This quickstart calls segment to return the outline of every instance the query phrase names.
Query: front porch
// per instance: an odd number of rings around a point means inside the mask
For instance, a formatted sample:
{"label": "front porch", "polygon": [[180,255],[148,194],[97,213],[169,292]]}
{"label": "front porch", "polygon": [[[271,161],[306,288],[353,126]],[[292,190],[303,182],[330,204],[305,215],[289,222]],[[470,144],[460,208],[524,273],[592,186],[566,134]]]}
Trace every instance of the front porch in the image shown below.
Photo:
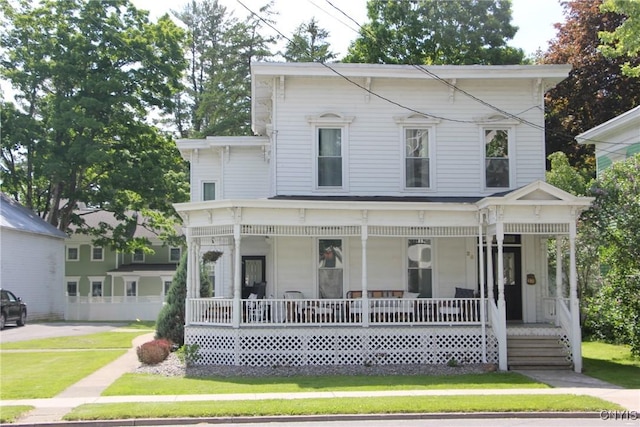
{"label": "front porch", "polygon": [[[503,195],[473,200],[306,200],[228,200],[175,205],[187,224],[188,262],[185,343],[200,345],[203,363],[267,366],[280,364],[343,363],[446,363],[452,358],[461,363],[498,363],[499,369],[508,370],[507,348],[508,320],[553,324],[555,334],[564,337],[569,346],[574,369],[581,371],[580,332],[575,265],[575,221],[588,202],[540,182]],[[222,273],[216,272],[216,299],[197,298],[202,247],[212,247],[224,254],[219,261]],[[560,244],[567,236],[570,243],[569,300],[564,300],[563,272],[559,261],[554,278],[549,276],[546,251],[549,238]],[[266,294],[248,300],[248,285],[265,282]],[[249,264],[263,265],[265,273],[255,276],[246,271]],[[458,297],[457,290],[470,291],[474,297]]]}

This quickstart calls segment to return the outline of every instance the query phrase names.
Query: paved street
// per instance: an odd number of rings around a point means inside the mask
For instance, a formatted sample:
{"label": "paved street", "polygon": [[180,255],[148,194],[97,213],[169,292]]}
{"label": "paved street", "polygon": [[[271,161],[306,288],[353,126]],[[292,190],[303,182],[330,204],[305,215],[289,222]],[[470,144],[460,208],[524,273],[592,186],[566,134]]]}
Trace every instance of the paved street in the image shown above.
{"label": "paved street", "polygon": [[63,336],[68,336],[83,335],[101,332],[109,331],[126,325],[123,323],[105,323],[101,322],[91,323],[48,322],[46,323],[28,323],[22,327],[11,325],[6,326],[4,330],[0,331],[0,342],[12,342]]}

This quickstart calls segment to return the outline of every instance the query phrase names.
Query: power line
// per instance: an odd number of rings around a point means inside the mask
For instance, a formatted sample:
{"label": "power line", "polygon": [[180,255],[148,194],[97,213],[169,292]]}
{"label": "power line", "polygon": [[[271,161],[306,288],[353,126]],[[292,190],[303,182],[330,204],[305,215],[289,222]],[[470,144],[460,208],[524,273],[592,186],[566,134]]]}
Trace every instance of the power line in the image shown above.
{"label": "power line", "polygon": [[[545,127],[529,121],[506,111],[492,104],[481,99],[443,78],[421,65],[413,64],[408,64],[441,82],[449,87],[462,93],[475,101],[524,124],[539,130],[548,131]],[[358,26],[363,34],[378,42],[376,35],[374,34],[341,9],[333,4],[331,0],[325,0],[328,4]],[[586,138],[579,138],[584,142],[588,142],[613,145],[622,145],[617,143]],[[577,141],[575,136],[567,133],[555,131],[549,131],[555,135]],[[599,150],[610,154],[618,152],[600,147]]]}
{"label": "power line", "polygon": [[[422,111],[416,109],[405,105],[379,94],[358,83],[324,62],[316,62],[351,84],[372,95],[386,102],[411,112],[421,115],[436,118],[445,121],[460,123],[471,123],[478,124],[478,120],[463,120],[440,116]],[[473,95],[422,66],[414,64],[406,64],[412,66],[429,75],[438,81],[445,84],[449,87],[469,97],[479,103],[521,123],[539,130],[548,131],[545,127],[529,121],[512,113],[510,113],[496,106]],[[236,0],[238,4],[245,8],[248,12],[255,16],[286,40],[295,45],[296,43],[290,38],[285,35],[277,28],[248,7],[240,0]],[[351,20],[362,30],[366,30],[365,28],[329,0],[325,0],[329,5]],[[555,135],[563,137],[571,140],[575,140],[574,136],[567,133],[555,131],[549,131]],[[595,139],[582,139],[595,143],[616,144],[610,142],[594,140]],[[609,151],[605,149],[599,149],[604,152],[614,153],[617,151]],[[535,106],[524,110],[524,112],[539,106]]]}

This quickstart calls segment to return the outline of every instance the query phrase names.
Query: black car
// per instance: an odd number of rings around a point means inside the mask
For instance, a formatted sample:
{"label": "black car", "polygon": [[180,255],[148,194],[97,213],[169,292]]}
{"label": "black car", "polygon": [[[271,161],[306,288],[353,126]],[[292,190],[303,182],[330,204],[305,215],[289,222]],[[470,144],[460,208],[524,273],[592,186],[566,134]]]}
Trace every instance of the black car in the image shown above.
{"label": "black car", "polygon": [[18,326],[22,326],[26,324],[27,316],[27,308],[25,303],[18,297],[8,290],[0,289],[0,301],[1,305],[0,320],[0,330],[4,328],[6,323],[15,322]]}

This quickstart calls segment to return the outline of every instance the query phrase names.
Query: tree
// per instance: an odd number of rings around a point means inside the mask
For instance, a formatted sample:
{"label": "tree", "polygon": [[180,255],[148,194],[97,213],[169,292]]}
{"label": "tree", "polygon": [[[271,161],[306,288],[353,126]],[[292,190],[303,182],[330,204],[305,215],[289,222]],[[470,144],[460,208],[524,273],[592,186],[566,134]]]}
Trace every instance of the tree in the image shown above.
{"label": "tree", "polygon": [[[601,285],[601,278],[599,272],[599,248],[595,241],[593,234],[595,231],[590,227],[586,227],[581,220],[578,224],[576,240],[576,250],[575,255],[579,298],[589,297],[594,295]],[[574,195],[583,196],[588,194],[591,181],[588,171],[576,169],[570,165],[567,156],[561,152],[555,152],[548,156],[551,164],[551,170],[546,173],[546,182]],[[562,270],[564,274],[563,281],[569,283],[570,262],[569,243],[565,240],[561,245],[563,265]],[[554,274],[557,257],[557,245],[551,240],[548,246],[551,276]],[[570,287],[566,285],[564,289],[567,293]]]}
{"label": "tree", "polygon": [[[166,304],[164,304],[158,316],[156,324],[156,339],[164,338],[179,346],[184,344],[185,307],[187,288],[187,265],[188,255],[185,251],[182,256],[173,278],[170,288],[167,294]],[[200,269],[200,293],[199,297],[204,298],[211,296],[211,284],[208,277],[203,268]]]}
{"label": "tree", "polygon": [[586,326],[587,331],[595,334],[598,338],[630,344],[632,353],[640,357],[640,154],[623,162],[616,162],[604,172],[592,189],[595,199],[590,210],[583,215],[585,223],[595,231],[592,236],[600,247],[601,263],[607,267],[604,277],[604,285],[600,291],[590,302],[590,313]]}
{"label": "tree", "polygon": [[[171,203],[188,200],[186,168],[170,138],[148,123],[147,119],[155,110],[166,111],[172,109],[171,96],[181,87],[180,78],[186,64],[183,55],[183,33],[166,15],[154,23],[149,22],[147,12],[139,11],[127,0],[65,0],[57,1],[0,3],[3,18],[0,36],[3,48],[1,56],[2,75],[14,88],[18,105],[4,105],[2,145],[2,179],[9,184],[8,192],[62,231],[73,229],[99,236],[117,250],[133,250],[148,242],[129,238],[128,232],[140,217],[153,218],[146,226],[169,231],[176,221]],[[111,212],[121,222],[114,229],[89,229],[74,211],[81,203]]]}
{"label": "tree", "polygon": [[573,166],[590,170],[593,177],[595,170],[595,164],[593,156],[593,145],[580,145],[574,140],[575,136],[612,118],[640,104],[640,79],[634,79],[620,74],[620,65],[629,60],[633,66],[640,64],[640,58],[606,58],[598,49],[600,43],[597,35],[603,31],[612,31],[623,23],[626,18],[616,13],[600,11],[600,1],[577,0],[563,3],[566,19],[563,24],[556,24],[557,36],[550,42],[550,46],[543,59],[544,64],[571,64],[572,68],[567,79],[561,82],[548,92],[545,99],[546,121],[546,154],[558,151],[564,152]]}
{"label": "tree", "polygon": [[[603,31],[599,33],[599,37],[606,45],[600,46],[600,49],[606,57],[612,58],[624,56],[629,57],[637,57],[640,53],[640,0],[606,0],[601,6],[601,12],[611,12],[626,16],[625,21],[613,31]],[[630,60],[621,65],[623,74],[632,77],[640,77],[640,65],[632,66]]]}
{"label": "tree", "polygon": [[[260,34],[265,23],[252,15],[242,22],[230,15],[216,0],[204,0],[199,2],[194,0],[185,6],[182,11],[173,11],[174,16],[183,23],[190,37],[186,53],[189,64],[186,80],[186,89],[179,96],[178,101],[180,108],[175,110],[173,119],[181,137],[202,137],[210,135],[251,135],[250,99],[251,91],[250,67],[251,61],[259,60],[272,56],[268,46],[275,41]],[[271,4],[260,8],[259,15],[269,17]]]}
{"label": "tree", "polygon": [[523,51],[506,45],[506,41],[514,37],[517,27],[511,25],[511,2],[507,0],[426,0],[404,1],[369,0],[367,4],[367,12],[370,22],[363,25],[358,38],[351,44],[344,62],[417,64],[520,64],[524,57]]}
{"label": "tree", "polygon": [[328,31],[319,27],[314,17],[311,20],[298,26],[291,39],[287,44],[285,53],[283,55],[286,61],[293,62],[326,62],[335,58],[337,55],[329,50],[330,46],[325,40],[329,35]]}

